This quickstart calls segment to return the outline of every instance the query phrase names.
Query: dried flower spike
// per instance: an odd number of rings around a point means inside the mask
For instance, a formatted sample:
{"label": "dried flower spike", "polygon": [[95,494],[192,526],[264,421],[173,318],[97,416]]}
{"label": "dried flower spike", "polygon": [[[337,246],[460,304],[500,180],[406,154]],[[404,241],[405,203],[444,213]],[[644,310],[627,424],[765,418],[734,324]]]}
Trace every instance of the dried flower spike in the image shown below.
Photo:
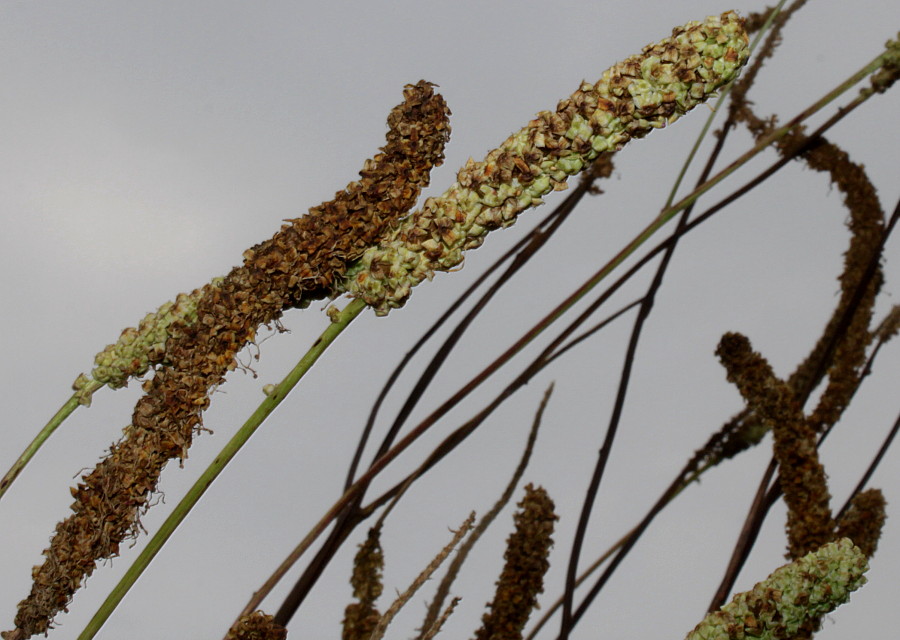
{"label": "dried flower spike", "polygon": [[[347,266],[386,233],[392,224],[414,204],[420,189],[428,184],[430,170],[442,163],[444,146],[449,138],[449,111],[442,97],[433,91],[434,84],[422,81],[404,88],[405,102],[389,114],[387,144],[378,155],[366,161],[358,180],[351,183],[332,200],[310,209],[308,215],[295,219],[273,238],[244,252],[245,264],[256,284],[275,290],[293,306],[306,306],[314,300],[335,295],[331,282],[343,278]],[[202,288],[189,294],[179,294],[175,302],[166,302],[155,312],[147,315],[136,328],[125,329],[116,343],[108,346],[95,357],[95,367],[90,376],[81,373],[73,384],[80,403],[89,406],[92,393],[103,384],[115,389],[125,386],[129,378],[144,375],[152,365],[167,364],[166,344],[172,330],[180,324],[186,326],[196,322],[198,301],[209,292]],[[213,279],[207,288],[219,286],[225,278]],[[274,291],[263,291],[266,297],[275,299]],[[279,280],[279,287],[267,282],[268,278]],[[264,277],[253,272],[254,268],[267,272]]]}
{"label": "dried flower spike", "polygon": [[513,224],[519,212],[542,203],[541,197],[553,190],[564,190],[568,177],[586,169],[601,153],[622,148],[631,138],[638,138],[673,121],[711,96],[715,91],[735,78],[749,55],[748,39],[741,19],[732,11],[673,29],[673,35],[607,70],[596,84],[584,82],[574,94],[559,103],[554,112],[545,111],[487,155],[481,163],[470,160],[457,176],[457,181],[441,197],[428,199],[423,208],[407,217],[389,240],[368,250],[345,282],[346,290],[363,299],[381,315],[404,304],[412,288],[438,271],[449,271],[463,261],[463,251],[479,247],[488,231]]}
{"label": "dried flower spike", "polygon": [[793,637],[807,622],[829,613],[849,599],[850,594],[865,583],[864,573],[869,569],[865,556],[848,538],[826,544],[817,550],[776,570],[765,580],[755,585],[752,590],[736,595],[729,604],[710,614],[687,636],[687,640],[732,640],[738,638],[764,638],[770,640],[786,640]]}
{"label": "dried flower spike", "polygon": [[787,527],[789,558],[798,558],[833,539],[834,524],[829,504],[830,499],[825,472],[818,458],[815,432],[808,424],[788,384],[778,379],[765,359],[753,350],[748,339],[741,334],[728,333],[723,336],[716,351],[728,373],[728,379],[736,385],[750,408],[767,428],[772,430],[774,438],[774,455],[779,464],[779,480],[788,509]]}
{"label": "dried flower spike", "polygon": [[549,567],[548,557],[553,541],[551,537],[558,517],[554,512],[554,503],[543,488],[529,484],[525,488],[525,498],[518,504],[519,510],[515,516],[515,531],[508,537],[505,555],[505,566],[497,583],[494,598],[490,605],[490,611],[483,616],[482,625],[475,634],[476,640],[511,640],[522,637],[522,631],[532,612],[538,606],[537,598],[543,592],[544,576]]}
{"label": "dried flower spike", "polygon": [[374,527],[369,530],[366,541],[361,544],[354,560],[353,570],[350,582],[353,589],[353,595],[356,601],[346,607],[343,622],[342,640],[365,640],[371,636],[378,625],[380,614],[375,604],[383,591],[382,577],[384,559],[380,541],[380,527]]}

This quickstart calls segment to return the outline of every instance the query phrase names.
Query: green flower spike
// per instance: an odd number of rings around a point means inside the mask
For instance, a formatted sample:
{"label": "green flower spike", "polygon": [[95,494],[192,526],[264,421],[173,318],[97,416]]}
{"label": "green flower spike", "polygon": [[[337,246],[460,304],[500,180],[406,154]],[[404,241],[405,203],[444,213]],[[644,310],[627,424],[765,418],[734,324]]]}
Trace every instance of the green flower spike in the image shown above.
{"label": "green flower spike", "polygon": [[[180,293],[175,300],[164,303],[156,312],[147,314],[136,329],[131,327],[123,330],[117,342],[108,346],[95,356],[95,366],[90,375],[80,374],[72,385],[80,404],[90,406],[92,392],[106,384],[113,389],[124,387],[130,378],[144,375],[153,364],[165,364],[165,345],[174,326],[194,324],[197,318],[197,305],[203,291],[198,289],[189,294]],[[215,287],[223,278],[216,278],[211,282]]]}
{"label": "green flower spike", "polygon": [[343,287],[354,296],[361,297],[381,316],[404,304],[412,288],[438,271],[448,271],[463,262],[463,252],[480,246],[488,231],[513,224],[519,212],[542,203],[542,197],[551,191],[565,189],[567,178],[585,169],[603,152],[621,149],[630,139],[643,137],[653,129],[665,126],[708,98],[721,87],[736,78],[749,55],[748,38],[741,19],[732,11],[673,29],[673,35],[608,69],[596,84],[584,82],[574,94],[559,103],[555,112],[544,111],[478,163],[470,159],[457,175],[457,181],[442,196],[428,199],[420,210],[407,216],[389,239],[369,249],[349,273]]}
{"label": "green flower spike", "polygon": [[869,569],[865,556],[847,537],[838,541],[823,545],[818,550],[776,570],[765,580],[759,583],[750,591],[736,595],[731,602],[718,611],[710,614],[687,636],[687,640],[741,640],[745,638],[758,638],[764,640],[792,639],[805,621],[825,615],[849,600],[849,594],[864,584],[866,580],[863,573]]}

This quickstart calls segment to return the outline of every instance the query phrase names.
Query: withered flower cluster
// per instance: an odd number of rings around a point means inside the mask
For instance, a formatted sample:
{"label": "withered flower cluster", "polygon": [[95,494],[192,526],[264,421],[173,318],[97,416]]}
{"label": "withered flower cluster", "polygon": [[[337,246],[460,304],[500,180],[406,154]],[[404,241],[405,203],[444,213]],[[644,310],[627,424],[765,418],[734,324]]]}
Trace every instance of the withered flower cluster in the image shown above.
{"label": "withered flower cluster", "polygon": [[430,170],[442,162],[444,145],[449,135],[449,109],[430,83],[422,81],[404,88],[404,102],[391,111],[386,145],[360,172],[361,179],[352,183],[332,201],[311,209],[308,215],[288,222],[274,237],[244,252],[244,264],[232,270],[227,276],[203,288],[194,312],[168,326],[164,352],[154,351],[154,358],[167,362],[144,386],[145,395],[139,400],[123,439],[111,447],[109,455],[73,489],[73,515],[57,525],[44,564],[33,569],[34,584],[30,596],[20,603],[15,630],[4,634],[5,638],[23,638],[47,631],[55,614],[66,608],[74,592],[99,560],[117,555],[120,542],[136,534],[139,516],[148,506],[163,468],[169,460],[185,458],[193,437],[202,426],[201,414],[209,404],[209,394],[237,365],[236,354],[255,338],[258,327],[276,322],[284,310],[333,294],[335,282],[343,280],[348,264],[360,256],[367,247],[379,241],[414,204],[422,188],[428,185]]}
{"label": "withered flower cluster", "polygon": [[389,240],[368,249],[343,286],[353,295],[361,297],[381,315],[404,304],[412,288],[438,271],[448,271],[463,262],[463,252],[481,245],[487,232],[513,224],[521,211],[542,203],[542,195],[565,188],[568,177],[586,169],[601,152],[620,149],[629,141],[671,123],[737,77],[749,54],[748,38],[741,19],[732,11],[673,29],[673,35],[608,69],[596,84],[586,82],[552,112],[546,110],[478,162],[470,160],[458,173],[456,182],[440,197],[428,199],[423,208],[406,218]]}
{"label": "withered flower cluster", "polygon": [[553,543],[552,536],[555,522],[558,518],[554,511],[554,503],[543,488],[528,484],[525,488],[525,495],[515,516],[515,531],[509,536],[505,553],[505,566],[496,585],[494,599],[489,605],[490,611],[484,614],[481,626],[475,634],[476,640],[521,640],[524,627],[538,603],[537,598],[543,591],[545,574],[549,567],[548,556]]}

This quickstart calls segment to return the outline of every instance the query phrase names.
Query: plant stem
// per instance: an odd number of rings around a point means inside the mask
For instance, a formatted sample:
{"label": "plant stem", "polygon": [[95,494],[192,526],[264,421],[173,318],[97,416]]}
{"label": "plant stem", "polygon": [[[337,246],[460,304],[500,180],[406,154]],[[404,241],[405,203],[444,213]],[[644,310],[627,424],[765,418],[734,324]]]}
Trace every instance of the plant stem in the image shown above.
{"label": "plant stem", "polygon": [[122,599],[215,479],[262,423],[290,392],[318,359],[343,331],[367,306],[362,300],[354,299],[340,312],[290,372],[266,398],[225,446],[182,499],[142,551],[78,637],[78,640],[89,640],[94,637]]}
{"label": "plant stem", "polygon": [[7,490],[44,443],[69,415],[71,415],[80,404],[77,397],[72,395],[41,430],[19,457],[10,469],[0,481],[0,499]]}

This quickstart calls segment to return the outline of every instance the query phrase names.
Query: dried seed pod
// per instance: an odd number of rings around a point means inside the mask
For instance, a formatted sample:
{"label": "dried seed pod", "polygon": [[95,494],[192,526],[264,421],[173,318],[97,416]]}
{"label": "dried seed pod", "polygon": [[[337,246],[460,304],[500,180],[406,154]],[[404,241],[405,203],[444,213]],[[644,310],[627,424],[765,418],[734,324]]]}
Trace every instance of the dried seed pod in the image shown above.
{"label": "dried seed pod", "polygon": [[736,77],[749,55],[748,39],[741,20],[733,11],[674,29],[673,35],[607,70],[596,84],[585,83],[567,99],[561,101],[554,112],[545,111],[487,155],[482,162],[469,161],[457,174],[457,180],[441,197],[428,199],[423,208],[406,218],[387,243],[368,249],[343,286],[353,295],[363,298],[381,316],[404,304],[412,288],[438,271],[448,271],[463,262],[463,251],[480,246],[488,231],[513,224],[521,211],[542,203],[542,197],[551,191],[565,189],[567,178],[587,168],[602,152],[620,149],[629,141],[672,122]]}

